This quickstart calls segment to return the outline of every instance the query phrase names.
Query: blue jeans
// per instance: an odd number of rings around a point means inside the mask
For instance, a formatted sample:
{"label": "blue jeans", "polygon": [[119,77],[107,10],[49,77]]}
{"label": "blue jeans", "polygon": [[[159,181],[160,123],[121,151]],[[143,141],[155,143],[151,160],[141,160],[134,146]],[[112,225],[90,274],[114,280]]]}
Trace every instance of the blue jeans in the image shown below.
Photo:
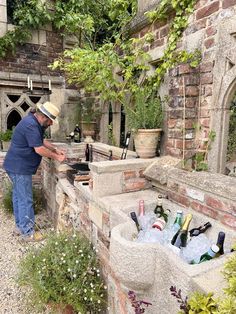
{"label": "blue jeans", "polygon": [[35,222],[34,213],[33,203],[32,182],[32,175],[23,175],[8,173],[9,176],[13,184],[12,197],[14,215],[15,219],[15,223],[23,235],[29,235],[33,233],[34,229],[34,220]]}

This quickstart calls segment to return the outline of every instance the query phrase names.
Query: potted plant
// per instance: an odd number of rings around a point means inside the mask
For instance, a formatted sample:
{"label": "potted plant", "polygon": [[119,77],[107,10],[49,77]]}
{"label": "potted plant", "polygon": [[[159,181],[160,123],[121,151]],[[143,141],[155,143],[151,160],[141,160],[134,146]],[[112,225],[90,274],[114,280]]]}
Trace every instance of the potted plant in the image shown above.
{"label": "potted plant", "polygon": [[129,104],[126,104],[125,107],[126,116],[128,124],[134,134],[134,142],[136,151],[139,157],[144,158],[151,158],[156,156],[156,152],[157,146],[160,136],[162,129],[163,118],[162,103],[160,98],[151,88],[147,86],[142,86],[144,87],[139,87],[129,100]]}
{"label": "potted plant", "polygon": [[84,138],[84,142],[89,143],[93,142],[94,141],[93,137],[95,136],[97,119],[98,118],[100,114],[99,110],[95,107],[95,102],[93,98],[87,98],[81,105],[81,114],[80,112],[81,119],[81,123],[82,133]]}
{"label": "potted plant", "polygon": [[10,145],[13,132],[13,130],[8,129],[4,132],[0,132],[0,138],[2,145],[2,147],[3,151],[7,151],[9,149]]}
{"label": "potted plant", "polygon": [[39,247],[32,248],[21,262],[19,274],[19,284],[29,288],[30,297],[27,294],[27,299],[31,301],[29,305],[34,306],[34,310],[44,311],[47,307],[57,313],[102,313],[106,305],[106,287],[102,279],[96,254],[88,240],[79,234],[70,234],[61,233],[59,234],[53,234],[48,236],[45,244]]}

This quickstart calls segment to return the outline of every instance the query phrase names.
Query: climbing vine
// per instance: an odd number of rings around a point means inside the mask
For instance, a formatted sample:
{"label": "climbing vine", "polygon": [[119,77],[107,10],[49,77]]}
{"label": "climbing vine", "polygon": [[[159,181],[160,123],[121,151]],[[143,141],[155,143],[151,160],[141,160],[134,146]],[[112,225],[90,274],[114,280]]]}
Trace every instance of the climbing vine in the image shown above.
{"label": "climbing vine", "polygon": [[15,52],[17,46],[26,42],[30,39],[32,30],[39,29],[50,22],[55,29],[60,31],[62,35],[75,35],[78,40],[79,46],[87,46],[93,49],[103,41],[107,40],[107,38],[112,38],[112,35],[117,26],[113,24],[109,16],[109,12],[114,8],[113,16],[118,11],[113,3],[115,0],[102,0],[98,1],[88,0],[79,1],[75,0],[70,0],[66,1],[60,0],[56,0],[53,2],[37,0],[29,0],[25,1],[15,2],[14,7],[10,9],[13,11],[13,19],[14,29],[7,32],[4,36],[0,38],[0,57],[5,57],[8,52]]}

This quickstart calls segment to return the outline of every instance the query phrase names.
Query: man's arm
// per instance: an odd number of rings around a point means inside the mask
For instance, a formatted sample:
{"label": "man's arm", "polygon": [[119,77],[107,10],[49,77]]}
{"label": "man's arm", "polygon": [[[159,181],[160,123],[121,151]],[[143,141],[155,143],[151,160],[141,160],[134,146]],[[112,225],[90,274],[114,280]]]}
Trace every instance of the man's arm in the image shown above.
{"label": "man's arm", "polygon": [[45,146],[34,147],[36,153],[42,156],[42,157],[46,157],[51,158],[60,162],[63,162],[66,158],[65,153],[56,149],[55,148],[51,143],[50,143],[53,149],[54,150],[51,150]]}

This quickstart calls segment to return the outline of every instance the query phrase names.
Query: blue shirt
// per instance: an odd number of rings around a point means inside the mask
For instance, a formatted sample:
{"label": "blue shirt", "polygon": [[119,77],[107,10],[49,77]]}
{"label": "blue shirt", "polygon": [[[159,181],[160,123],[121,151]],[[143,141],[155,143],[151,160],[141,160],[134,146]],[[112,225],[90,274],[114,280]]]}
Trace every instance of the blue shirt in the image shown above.
{"label": "blue shirt", "polygon": [[43,145],[44,128],[41,126],[35,116],[31,113],[22,119],[17,125],[14,130],[11,142],[11,145],[6,155],[3,166],[7,172],[15,174],[19,174],[26,175],[35,174],[40,163],[42,158],[40,155],[35,152],[34,147],[39,147]]}

